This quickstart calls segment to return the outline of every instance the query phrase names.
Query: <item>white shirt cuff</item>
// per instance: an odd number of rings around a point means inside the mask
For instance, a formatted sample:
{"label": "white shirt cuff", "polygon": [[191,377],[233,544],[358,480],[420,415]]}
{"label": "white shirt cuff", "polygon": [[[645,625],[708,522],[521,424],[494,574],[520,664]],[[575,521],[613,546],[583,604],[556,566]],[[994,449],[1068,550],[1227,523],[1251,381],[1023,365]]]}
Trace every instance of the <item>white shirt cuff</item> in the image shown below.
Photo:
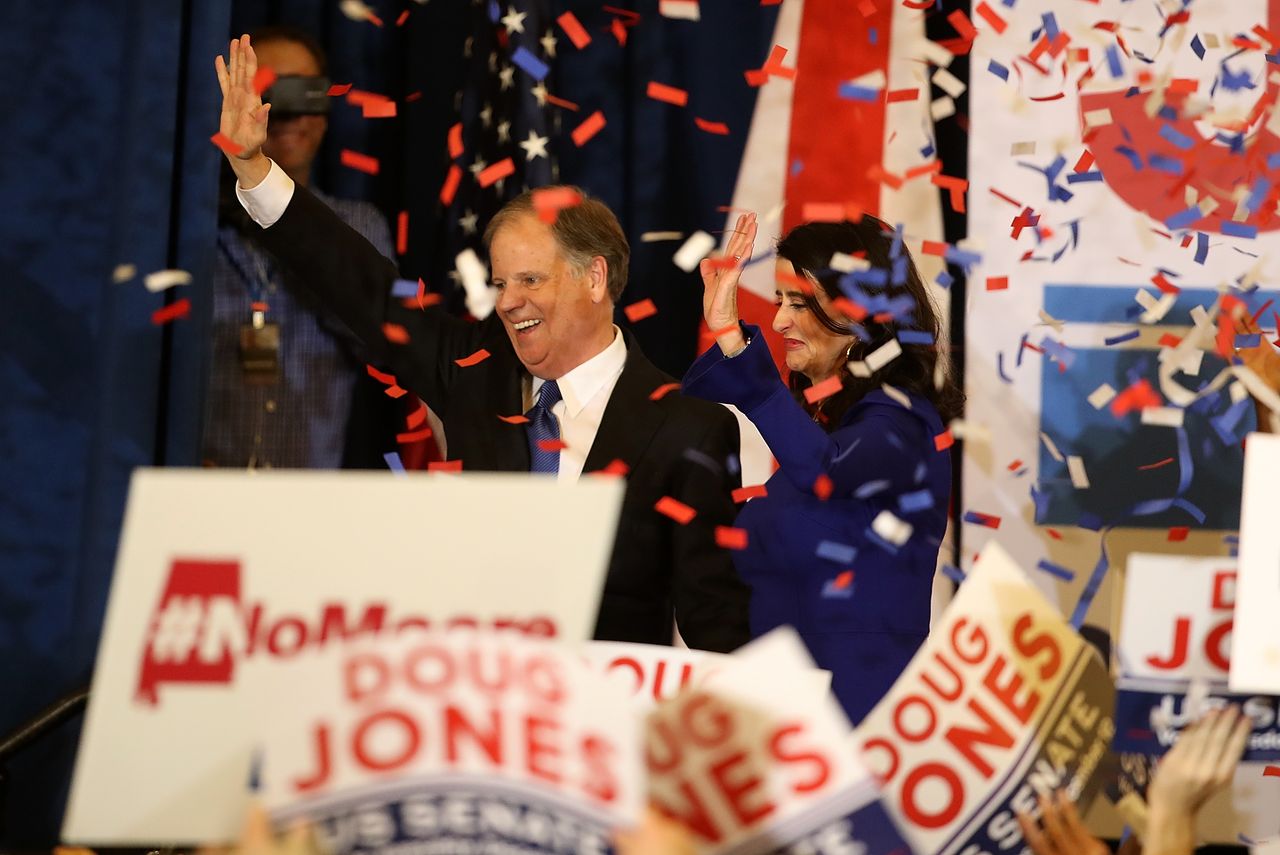
{"label": "white shirt cuff", "polygon": [[263,228],[268,228],[278,221],[290,203],[295,189],[294,181],[272,159],[270,170],[264,179],[252,189],[244,189],[236,182],[235,192],[239,202],[253,220]]}

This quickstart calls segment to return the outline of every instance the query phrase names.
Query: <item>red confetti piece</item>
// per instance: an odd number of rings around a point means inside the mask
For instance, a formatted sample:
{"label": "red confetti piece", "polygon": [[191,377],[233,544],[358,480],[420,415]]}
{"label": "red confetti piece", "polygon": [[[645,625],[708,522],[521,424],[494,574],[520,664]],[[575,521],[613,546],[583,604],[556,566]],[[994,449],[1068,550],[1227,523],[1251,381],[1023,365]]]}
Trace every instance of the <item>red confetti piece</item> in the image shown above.
{"label": "red confetti piece", "polygon": [[427,407],[419,400],[417,408],[406,417],[406,426],[410,429],[415,429],[419,427],[426,421],[428,414]]}
{"label": "red confetti piece", "polygon": [[448,132],[448,141],[449,155],[451,159],[455,159],[461,156],[464,152],[463,139],[462,137],[463,127],[460,122],[453,125]]}
{"label": "red confetti piece", "polygon": [[947,243],[942,241],[928,240],[922,241],[921,252],[927,255],[944,256],[948,247]]}
{"label": "red confetti piece", "polygon": [[571,136],[576,146],[581,147],[605,127],[606,121],[602,111],[596,111],[573,130]]}
{"label": "red confetti piece", "polygon": [[459,472],[463,470],[463,464],[461,460],[453,460],[449,461],[433,461],[428,463],[427,468],[428,473],[437,471],[444,472]]}
{"label": "red confetti piece", "polygon": [[244,150],[243,146],[236,143],[220,132],[218,132],[210,137],[211,142],[221,150],[232,157],[237,156]]}
{"label": "red confetti piece", "polygon": [[269,306],[266,302],[260,301],[251,302],[251,310],[257,312],[265,312],[269,311]]}
{"label": "red confetti piece", "polygon": [[886,95],[886,103],[894,103],[919,100],[919,88],[904,88],[888,91]]}
{"label": "red confetti piece", "polygon": [[177,319],[185,318],[189,316],[191,306],[189,298],[184,297],[169,305],[156,310],[151,314],[151,324],[161,325]]}
{"label": "red confetti piece", "polygon": [[343,149],[340,154],[340,160],[343,165],[370,175],[377,175],[379,171],[379,164],[378,159],[349,149]]}
{"label": "red confetti piece", "polygon": [[696,117],[694,120],[696,126],[701,130],[705,132],[720,135],[728,135],[730,132],[728,125],[721,122],[715,122]]}
{"label": "red confetti piece", "polygon": [[490,357],[491,353],[483,348],[468,356],[455,360],[455,363],[460,367],[471,367],[482,362]]}
{"label": "red confetti piece", "polygon": [[363,118],[394,118],[397,114],[397,106],[395,101],[388,99],[370,99],[363,102],[361,106]]}
{"label": "red confetti piece", "polygon": [[410,444],[426,440],[432,436],[432,431],[429,427],[414,431],[401,433],[396,434],[396,442],[402,444]]}
{"label": "red confetti piece", "polygon": [[407,394],[407,390],[394,384],[384,390],[384,393],[388,396],[394,399],[398,399]]}
{"label": "red confetti piece", "polygon": [[808,403],[813,404],[838,392],[843,388],[839,375],[835,375],[809,387],[804,390],[804,397]]}
{"label": "red confetti piece", "polygon": [[1187,539],[1189,532],[1189,527],[1183,526],[1176,526],[1169,529],[1167,537],[1168,541],[1175,542],[1181,542]]}
{"label": "red confetti piece", "polygon": [[261,66],[256,72],[252,83],[255,93],[260,95],[269,88],[277,80],[277,74],[274,69],[266,66]]}
{"label": "red confetti piece", "polygon": [[786,79],[794,79],[796,75],[796,69],[783,67],[782,63],[787,53],[787,49],[779,45],[775,45],[772,49],[768,58],[761,70],[766,76],[777,76]]}
{"label": "red confetti piece", "polygon": [[950,448],[954,445],[955,438],[949,428],[940,434],[934,436],[935,449],[940,452]]}
{"label": "red confetti piece", "polygon": [[399,27],[403,25],[407,20],[409,16],[409,10],[406,9],[402,11],[395,22],[395,26]]}
{"label": "red confetti piece", "polygon": [[680,389],[680,384],[674,382],[661,385],[650,393],[649,399],[653,401],[659,400],[671,392],[676,391]]}
{"label": "red confetti piece", "polygon": [[627,318],[630,322],[634,323],[655,315],[659,312],[656,307],[651,298],[646,298],[642,300],[624,307],[624,312]]}
{"label": "red confetti piece", "polygon": [[1150,470],[1163,467],[1174,462],[1174,457],[1168,457],[1164,459],[1151,464],[1142,465],[1138,467],[1141,470]]}
{"label": "red confetti piece", "polygon": [[763,497],[767,495],[767,490],[766,485],[762,484],[737,488],[732,491],[732,499],[734,503],[740,503],[749,499]]}
{"label": "red confetti piece", "polygon": [[1115,396],[1111,401],[1110,408],[1113,416],[1120,417],[1134,410],[1140,410],[1149,407],[1157,407],[1162,405],[1163,401],[1150,385],[1149,381],[1144,379],[1138,381]]}
{"label": "red confetti piece", "polygon": [[404,345],[409,342],[409,336],[407,331],[402,325],[391,323],[384,323],[382,328],[385,338],[393,343]]}
{"label": "red confetti piece", "polygon": [[688,91],[653,81],[652,80],[647,86],[647,96],[652,99],[682,107],[686,106],[688,101]]}
{"label": "red confetti piece", "polygon": [[447,175],[443,186],[440,193],[440,200],[443,205],[447,206],[451,205],[458,189],[462,175],[462,169],[456,164],[452,164]]}
{"label": "red confetti piece", "polygon": [[1176,347],[1181,343],[1182,338],[1171,333],[1164,333],[1158,341],[1158,344],[1162,347]]}
{"label": "red confetti piece", "polygon": [[584,49],[592,39],[572,12],[565,12],[557,18],[557,22],[577,49]]}
{"label": "red confetti piece", "polygon": [[1090,151],[1085,150],[1073,168],[1073,172],[1080,173],[1088,171],[1093,165],[1095,161],[1094,157]]}
{"label": "red confetti piece", "polygon": [[581,194],[569,187],[553,187],[534,190],[532,196],[532,203],[535,211],[541,221],[549,225],[553,224],[557,218],[560,210],[581,204],[582,200]]}
{"label": "red confetti piece", "polygon": [[694,519],[696,512],[693,508],[669,496],[664,496],[655,504],[654,509],[658,512],[684,526]]}
{"label": "red confetti piece", "polygon": [[815,481],[813,487],[814,496],[825,502],[830,496],[833,490],[833,483],[829,476],[824,473],[819,475]]}
{"label": "red confetti piece", "polygon": [[477,181],[482,188],[487,188],[500,180],[510,176],[516,171],[512,157],[508,157],[487,167],[478,174]]}
{"label": "red confetti piece", "polygon": [[408,235],[408,221],[409,215],[407,209],[398,213],[397,220],[396,253],[403,256],[407,253]]}
{"label": "red confetti piece", "polygon": [[385,385],[389,385],[397,383],[396,378],[392,374],[383,372],[371,365],[367,364],[366,368],[369,375],[379,382]]}
{"label": "red confetti piece", "polygon": [[503,422],[514,425],[522,425],[528,423],[529,420],[526,416],[517,414],[519,415],[505,416],[499,415],[498,418]]}
{"label": "red confetti piece", "polygon": [[1159,272],[1150,278],[1152,282],[1161,292],[1169,294],[1176,294],[1180,293],[1180,288],[1168,280],[1162,272]]}
{"label": "red confetti piece", "polygon": [[952,25],[963,40],[968,41],[974,40],[978,35],[976,30],[968,17],[962,9],[958,9],[947,16],[947,19]]}
{"label": "red confetti piece", "polygon": [[1062,536],[1057,530],[1049,528],[1044,529],[1049,535],[1052,539],[1060,541],[1064,538]]}
{"label": "red confetti piece", "polygon": [[367,14],[367,19],[377,27],[383,27],[384,23],[380,17],[375,14],[371,9]]}
{"label": "red confetti piece", "polygon": [[1272,765],[1268,765],[1264,768],[1263,775],[1265,777],[1280,777],[1280,766]]}
{"label": "red confetti piece", "polygon": [[337,97],[345,95],[351,91],[353,84],[347,83],[349,84],[332,84],[327,91],[327,95],[331,97]]}
{"label": "red confetti piece", "polygon": [[562,440],[553,438],[538,440],[536,443],[540,450],[549,453],[557,453],[569,447]]}
{"label": "red confetti piece", "polygon": [[854,573],[851,569],[842,572],[833,580],[832,585],[835,589],[839,590],[847,588],[852,584],[854,577]]}
{"label": "red confetti piece", "polygon": [[580,108],[576,103],[548,94],[545,97],[548,102],[561,108],[577,112]]}
{"label": "red confetti piece", "polygon": [[999,277],[988,277],[986,280],[986,290],[990,291],[1005,290],[1008,288],[1008,276],[1001,276]]}
{"label": "red confetti piece", "polygon": [[1022,467],[1023,461],[1020,459],[1014,459],[1007,467],[1008,471],[1016,471]]}
{"label": "red confetti piece", "polygon": [[969,511],[964,514],[963,521],[993,529],[999,529],[1001,522],[1001,517],[974,511]]}
{"label": "red confetti piece", "polygon": [[602,469],[598,470],[598,474],[620,477],[626,476],[629,472],[629,467],[622,459],[615,459]]}
{"label": "red confetti piece", "polygon": [[748,542],[748,532],[744,529],[727,526],[715,526],[715,542],[721,547],[733,550],[741,550],[747,548]]}
{"label": "red confetti piece", "polygon": [[990,25],[997,34],[1003,33],[1007,27],[1007,22],[1002,18],[984,0],[978,4],[975,10],[980,17]]}

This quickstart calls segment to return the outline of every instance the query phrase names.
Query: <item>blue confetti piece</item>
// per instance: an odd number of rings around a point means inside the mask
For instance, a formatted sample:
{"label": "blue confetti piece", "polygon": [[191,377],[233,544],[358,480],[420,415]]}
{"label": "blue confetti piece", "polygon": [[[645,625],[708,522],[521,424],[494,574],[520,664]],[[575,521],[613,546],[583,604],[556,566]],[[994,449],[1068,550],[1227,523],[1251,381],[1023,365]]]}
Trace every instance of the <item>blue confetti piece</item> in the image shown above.
{"label": "blue confetti piece", "polygon": [[874,102],[880,99],[883,90],[856,85],[850,82],[843,82],[838,88],[838,96],[842,99],[866,102]]}
{"label": "blue confetti piece", "polygon": [[981,254],[970,250],[964,250],[958,247],[952,246],[948,246],[945,252],[944,259],[950,263],[956,264],[962,267],[967,268],[971,267],[980,263],[982,259]]}
{"label": "blue confetti piece", "polygon": [[1205,48],[1198,34],[1196,34],[1191,41],[1190,46],[1200,60],[1204,60]]}
{"label": "blue confetti piece", "polygon": [[1233,72],[1224,61],[1221,67],[1220,81],[1225,90],[1230,91],[1251,90],[1257,88],[1250,73],[1247,69],[1243,69],[1239,72]]}
{"label": "blue confetti piece", "polygon": [[1255,213],[1264,201],[1266,196],[1271,188],[1271,182],[1264,176],[1259,176],[1252,187],[1249,195],[1244,202],[1244,206],[1247,211],[1251,213]]}
{"label": "blue confetti piece", "polygon": [[1183,175],[1184,171],[1184,166],[1182,161],[1176,159],[1153,153],[1148,158],[1149,165],[1154,168],[1167,173],[1179,176]]}
{"label": "blue confetti piece", "polygon": [[856,583],[851,583],[840,586],[835,579],[825,581],[821,596],[827,599],[851,599],[853,594]]}
{"label": "blue confetti piece", "polygon": [[934,344],[934,338],[932,334],[928,332],[917,330],[903,329],[898,331],[897,338],[901,344],[930,345]]}
{"label": "blue confetti piece", "polygon": [[1109,562],[1104,533],[1099,559],[1089,577],[1078,601],[1070,621],[1071,626],[1078,631],[1081,626],[1092,602],[1101,586],[1109,566]]}
{"label": "blue confetti piece", "polygon": [[1266,168],[1269,170],[1275,170],[1280,169],[1280,152],[1276,152],[1268,156],[1266,160]]}
{"label": "blue confetti piece", "polygon": [[1110,73],[1113,78],[1118,79],[1123,76],[1124,72],[1119,49],[1116,45],[1110,45],[1107,49],[1106,56]]}
{"label": "blue confetti piece", "polygon": [[1051,42],[1057,39],[1060,31],[1055,17],[1051,11],[1041,16],[1046,36]]}
{"label": "blue confetti piece", "polygon": [[1160,128],[1159,135],[1180,150],[1189,150],[1194,147],[1195,143],[1190,137],[1182,133],[1170,124],[1165,123]]}
{"label": "blue confetti piece", "polygon": [[1280,65],[1280,54],[1264,54],[1265,59],[1268,63]]}
{"label": "blue confetti piece", "polygon": [[1234,344],[1237,349],[1255,348],[1261,345],[1261,334],[1236,334],[1234,340]]}
{"label": "blue confetti piece", "polygon": [[1171,106],[1166,105],[1157,111],[1158,116],[1168,122],[1173,122],[1179,119],[1179,112]]}
{"label": "blue confetti piece", "polygon": [[791,162],[789,170],[791,176],[799,175],[804,169],[803,161],[796,159]]}
{"label": "blue confetti piece", "polygon": [[864,483],[858,487],[854,494],[855,498],[864,499],[877,494],[889,488],[891,482],[886,479],[880,479]]}
{"label": "blue confetti piece", "polygon": [[932,158],[936,151],[934,143],[932,141],[920,149],[920,154],[923,159],[927,159]]}
{"label": "blue confetti piece", "polygon": [[990,60],[987,68],[988,72],[1007,82],[1009,79],[1010,72],[1008,68],[1002,64],[994,60]]}
{"label": "blue confetti piece", "polygon": [[393,451],[383,455],[385,461],[392,472],[402,476],[406,474],[406,471],[401,460],[399,453]]}
{"label": "blue confetti piece", "polygon": [[1067,176],[1067,183],[1072,184],[1087,182],[1099,182],[1104,181],[1102,171],[1093,170],[1088,172],[1073,173]]}
{"label": "blue confetti piece", "polygon": [[948,290],[954,282],[954,277],[949,271],[944,268],[935,279],[935,282],[941,287]]}
{"label": "blue confetti piece", "polygon": [[549,66],[537,57],[524,46],[519,46],[511,56],[512,62],[538,81],[542,81],[547,75],[549,71]]}
{"label": "blue confetti piece", "polygon": [[1175,231],[1187,228],[1202,218],[1202,214],[1200,210],[1197,206],[1189,206],[1189,207],[1173,215],[1164,221],[1164,225],[1171,231]]}
{"label": "blue confetti piece", "polygon": [[868,43],[871,45],[877,45],[879,42],[879,31],[877,27],[870,27],[868,30]]}
{"label": "blue confetti piece", "polygon": [[856,548],[842,543],[824,540],[819,543],[816,552],[816,556],[842,564],[851,564],[855,559],[857,552]]}
{"label": "blue confetti piece", "polygon": [[1223,235],[1248,239],[1254,239],[1257,235],[1257,226],[1249,224],[1223,221],[1220,229]]}
{"label": "blue confetti piece", "polygon": [[412,298],[417,296],[418,288],[418,284],[416,280],[398,279],[393,283],[390,296],[398,298]]}
{"label": "blue confetti piece", "polygon": [[497,0],[490,0],[488,7],[488,14],[491,22],[496,23],[500,20],[501,14],[499,5]]}
{"label": "blue confetti piece", "polygon": [[962,584],[966,579],[965,574],[959,568],[949,564],[944,563],[941,569],[944,575],[946,576],[957,584]]}
{"label": "blue confetti piece", "polygon": [[1207,259],[1209,247],[1208,236],[1205,232],[1197,232],[1196,250],[1194,259],[1197,264],[1204,265]]}
{"label": "blue confetti piece", "polygon": [[1105,338],[1103,343],[1107,346],[1111,346],[1140,337],[1140,330],[1133,330],[1116,336]]}
{"label": "blue confetti piece", "polygon": [[1012,384],[1013,382],[1011,378],[1006,374],[1004,367],[1004,354],[1002,351],[997,353],[997,369],[999,378],[1007,384]]}
{"label": "blue confetti piece", "polygon": [[900,511],[904,513],[911,513],[929,509],[934,506],[933,496],[928,489],[903,494],[899,497],[898,506]]}
{"label": "blue confetti piece", "polygon": [[248,791],[252,794],[257,794],[261,789],[262,772],[264,753],[261,746],[256,746],[253,750],[251,756],[250,768],[248,782]]}
{"label": "blue confetti piece", "polygon": [[1069,569],[1053,563],[1045,559],[1041,559],[1037,564],[1037,568],[1061,579],[1065,581],[1073,581],[1075,577],[1075,573]]}
{"label": "blue confetti piece", "polygon": [[1134,149],[1129,146],[1116,146],[1114,150],[1128,159],[1132,167],[1136,171],[1141,171],[1144,167],[1141,157]]}
{"label": "blue confetti piece", "polygon": [[1098,515],[1087,512],[1082,512],[1077,521],[1078,527],[1093,531],[1099,531],[1102,527],[1102,520]]}

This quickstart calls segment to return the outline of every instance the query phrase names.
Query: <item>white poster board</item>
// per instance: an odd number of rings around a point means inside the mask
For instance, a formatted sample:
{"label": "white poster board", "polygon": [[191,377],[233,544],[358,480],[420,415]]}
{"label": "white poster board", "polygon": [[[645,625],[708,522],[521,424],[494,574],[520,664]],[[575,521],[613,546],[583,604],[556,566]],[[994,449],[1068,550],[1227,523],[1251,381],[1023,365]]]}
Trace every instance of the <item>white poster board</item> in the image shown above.
{"label": "white poster board", "polygon": [[1244,488],[1242,507],[1233,653],[1230,666],[1229,685],[1232,691],[1264,692],[1280,696],[1280,583],[1280,436],[1254,433],[1249,436],[1246,445]]}
{"label": "white poster board", "polygon": [[201,843],[234,837],[243,815],[253,730],[266,711],[248,689],[259,675],[283,673],[295,655],[343,640],[443,626],[505,627],[531,635],[582,642],[592,633],[624,487],[617,479],[584,479],[573,487],[520,475],[428,475],[397,478],[385,473],[245,472],[142,469],[134,474],[63,833],[68,842],[120,846],[166,842]]}

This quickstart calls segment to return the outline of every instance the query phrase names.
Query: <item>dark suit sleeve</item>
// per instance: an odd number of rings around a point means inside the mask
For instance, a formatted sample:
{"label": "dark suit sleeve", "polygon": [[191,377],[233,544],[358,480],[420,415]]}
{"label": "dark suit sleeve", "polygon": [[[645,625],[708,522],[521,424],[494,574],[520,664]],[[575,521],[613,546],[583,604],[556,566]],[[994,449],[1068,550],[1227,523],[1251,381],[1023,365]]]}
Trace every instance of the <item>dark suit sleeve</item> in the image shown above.
{"label": "dark suit sleeve", "polygon": [[716,544],[715,527],[733,525],[737,513],[731,491],[740,485],[739,475],[729,473],[727,461],[739,459],[739,432],[736,419],[725,408],[715,407],[715,417],[698,421],[705,432],[692,443],[678,464],[681,469],[674,498],[694,508],[698,515],[687,525],[673,524],[672,592],[677,624],[683,639],[691,648],[728,653],[750,640],[748,614],[750,590],[734,570],[730,551]]}
{"label": "dark suit sleeve", "polygon": [[[444,410],[459,370],[454,360],[477,351],[486,335],[488,324],[471,324],[451,317],[439,309],[407,310],[390,293],[398,273],[395,265],[304,187],[296,186],[288,207],[277,222],[261,232],[260,243],[292,272],[296,286],[343,322],[360,339],[377,362],[390,367],[400,385],[419,394],[436,413]],[[384,323],[400,324],[409,336],[408,344],[393,344],[386,339]]]}

